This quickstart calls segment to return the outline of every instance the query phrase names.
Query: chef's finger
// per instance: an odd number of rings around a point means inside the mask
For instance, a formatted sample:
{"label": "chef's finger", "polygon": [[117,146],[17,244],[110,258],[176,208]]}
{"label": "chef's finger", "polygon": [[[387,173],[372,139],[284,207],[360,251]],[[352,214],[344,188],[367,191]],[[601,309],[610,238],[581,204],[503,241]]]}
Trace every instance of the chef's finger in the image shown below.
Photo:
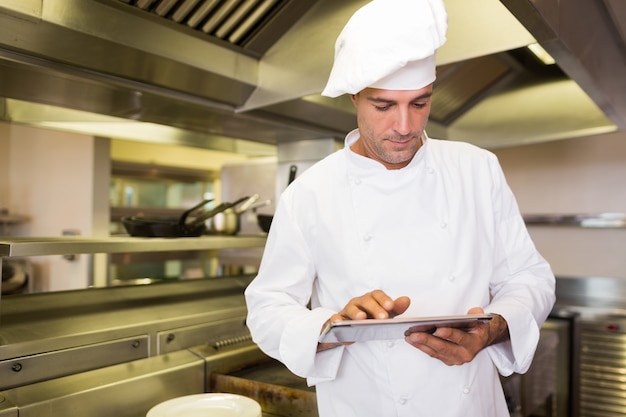
{"label": "chef's finger", "polygon": [[333,314],[330,318],[325,324],[324,327],[326,327],[329,323],[333,323],[347,319],[349,319],[349,317],[342,315],[344,314],[338,313],[337,314]]}
{"label": "chef's finger", "polygon": [[394,306],[394,300],[383,291],[379,289],[370,292],[371,297],[376,301],[377,305],[381,306],[387,311],[391,311]]}
{"label": "chef's finger", "polygon": [[351,299],[341,312],[339,314],[349,319],[383,318],[388,316],[387,312],[379,303],[378,299],[382,299],[384,302],[384,297],[379,294],[374,294],[374,291],[352,299]]}
{"label": "chef's finger", "polygon": [[367,311],[363,308],[360,302],[356,302],[353,299],[349,304],[345,306],[343,310],[339,314],[345,319],[356,320],[367,319],[368,315]]}
{"label": "chef's finger", "polygon": [[460,365],[469,362],[475,357],[464,348],[451,341],[446,340],[426,333],[418,332],[406,337],[407,342],[433,358],[437,359],[449,366],[456,365]]}
{"label": "chef's finger", "polygon": [[468,310],[467,314],[484,314],[484,309],[480,307],[473,307]]}
{"label": "chef's finger", "polygon": [[402,296],[397,298],[394,302],[392,310],[390,312],[392,317],[394,317],[403,313],[406,311],[410,304],[410,298],[406,296]]}
{"label": "chef's finger", "polygon": [[363,319],[370,318],[383,319],[389,317],[389,312],[393,310],[394,306],[394,301],[386,293],[381,290],[375,290],[359,297],[352,298],[339,314],[348,319]]}
{"label": "chef's finger", "polygon": [[368,318],[383,319],[389,316],[388,312],[370,295],[365,296],[354,299],[346,306],[344,308],[341,314],[346,315],[349,319],[356,320],[364,319]]}
{"label": "chef's finger", "polygon": [[361,307],[368,315],[368,317],[379,319],[389,318],[389,312],[393,310],[394,306],[394,300],[381,290],[374,290],[361,298]]}

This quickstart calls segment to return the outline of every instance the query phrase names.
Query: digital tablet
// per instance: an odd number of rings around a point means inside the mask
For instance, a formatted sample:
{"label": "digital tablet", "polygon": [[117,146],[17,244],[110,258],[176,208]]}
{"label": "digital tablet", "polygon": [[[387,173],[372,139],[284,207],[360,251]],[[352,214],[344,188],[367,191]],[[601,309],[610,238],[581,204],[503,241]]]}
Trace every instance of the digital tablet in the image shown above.
{"label": "digital tablet", "polygon": [[382,340],[403,339],[409,334],[415,332],[428,332],[432,333],[439,327],[449,327],[465,329],[470,329],[478,323],[486,322],[492,319],[492,314],[472,314],[468,315],[435,316],[431,317],[403,317],[383,319],[345,320],[332,323],[325,328],[320,336],[319,341],[323,343],[344,342],[354,342],[374,340]]}

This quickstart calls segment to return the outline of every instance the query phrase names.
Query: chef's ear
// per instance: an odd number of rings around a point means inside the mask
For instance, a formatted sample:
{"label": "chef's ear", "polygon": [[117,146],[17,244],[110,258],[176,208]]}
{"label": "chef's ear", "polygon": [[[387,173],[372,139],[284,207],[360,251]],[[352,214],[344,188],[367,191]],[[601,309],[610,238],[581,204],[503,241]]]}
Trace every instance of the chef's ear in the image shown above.
{"label": "chef's ear", "polygon": [[355,107],[356,105],[356,101],[358,98],[359,93],[355,93],[357,94],[352,94],[350,95],[351,99],[352,102]]}

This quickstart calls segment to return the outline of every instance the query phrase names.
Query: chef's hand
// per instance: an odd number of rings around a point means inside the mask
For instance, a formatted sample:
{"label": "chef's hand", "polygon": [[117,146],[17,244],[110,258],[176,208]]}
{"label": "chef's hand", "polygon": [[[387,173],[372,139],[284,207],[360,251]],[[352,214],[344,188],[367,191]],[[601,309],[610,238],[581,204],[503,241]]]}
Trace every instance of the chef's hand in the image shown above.
{"label": "chef's hand", "polygon": [[[468,330],[440,327],[432,334],[424,332],[416,332],[406,336],[406,341],[430,356],[440,360],[447,365],[460,365],[472,361],[477,354],[485,347],[508,340],[509,336],[507,323],[502,316],[495,314],[489,322],[480,322]],[[484,310],[478,306],[469,310],[467,314],[483,314]]]}
{"label": "chef's hand", "polygon": [[[401,296],[394,300],[381,290],[375,290],[361,296],[351,299],[345,307],[340,312],[335,314],[325,323],[324,328],[330,323],[342,320],[357,320],[370,318],[379,319],[391,318],[404,313],[411,303],[409,297]],[[344,344],[346,345],[352,343],[318,343],[317,352]]]}

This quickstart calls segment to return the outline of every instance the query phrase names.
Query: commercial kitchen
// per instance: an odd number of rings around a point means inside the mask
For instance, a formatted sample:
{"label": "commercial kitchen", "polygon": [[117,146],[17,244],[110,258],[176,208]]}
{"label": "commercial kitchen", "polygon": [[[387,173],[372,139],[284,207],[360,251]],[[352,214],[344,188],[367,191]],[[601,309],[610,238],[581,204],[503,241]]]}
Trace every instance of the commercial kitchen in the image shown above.
{"label": "commercial kitchen", "polygon": [[[317,416],[314,389],[256,348],[246,327],[243,291],[258,267],[277,197],[296,176],[341,146],[345,134],[356,126],[350,101],[320,96],[332,64],[333,43],[347,18],[367,1],[363,0],[0,0],[0,255],[2,290],[0,297],[0,417],[65,416],[140,417],[167,400],[205,393],[237,394],[257,401],[264,416]],[[557,275],[557,304],[543,328],[534,363],[527,374],[502,378],[513,417],[626,417],[626,96],[626,3],[620,0],[445,0],[450,22],[448,41],[437,55],[438,72],[428,130],[431,137],[470,142],[497,154],[536,245]],[[178,219],[197,205],[218,210],[192,230],[179,228]],[[146,219],[176,219],[165,234],[145,230]]]}

